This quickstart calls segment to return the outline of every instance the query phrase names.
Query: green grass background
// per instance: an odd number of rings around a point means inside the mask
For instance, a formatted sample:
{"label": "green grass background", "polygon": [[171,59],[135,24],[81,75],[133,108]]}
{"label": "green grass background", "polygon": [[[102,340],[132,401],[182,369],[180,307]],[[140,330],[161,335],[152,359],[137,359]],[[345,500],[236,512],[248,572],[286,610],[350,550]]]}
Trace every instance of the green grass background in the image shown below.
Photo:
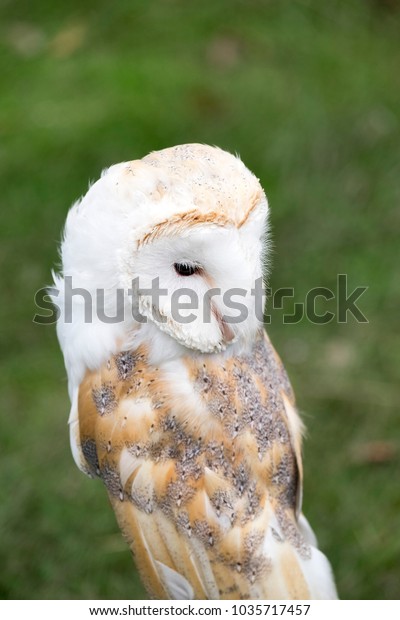
{"label": "green grass background", "polygon": [[[294,286],[297,302],[314,286],[335,287],[337,273],[348,273],[349,286],[369,286],[359,304],[370,323],[312,324],[305,319],[294,325],[283,325],[281,311],[273,312],[269,333],[288,369],[308,431],[304,449],[305,477],[304,509],[332,563],[341,598],[400,598],[400,440],[399,403],[400,335],[399,325],[400,289],[399,263],[400,15],[395,1],[355,1],[168,0],[148,1],[71,0],[67,2],[1,0],[0,11],[1,346],[0,511],[0,597],[9,598],[139,598],[144,596],[129,554],[121,538],[101,484],[85,478],[76,468],[70,454],[67,426],[69,404],[63,363],[53,327],[33,325],[35,291],[50,281],[50,268],[58,261],[57,245],[68,207],[109,164],[142,156],[151,150],[196,140],[236,151],[261,180],[270,201],[274,244],[270,283],[272,287]],[[376,461],[376,441],[384,442],[382,462]]]}

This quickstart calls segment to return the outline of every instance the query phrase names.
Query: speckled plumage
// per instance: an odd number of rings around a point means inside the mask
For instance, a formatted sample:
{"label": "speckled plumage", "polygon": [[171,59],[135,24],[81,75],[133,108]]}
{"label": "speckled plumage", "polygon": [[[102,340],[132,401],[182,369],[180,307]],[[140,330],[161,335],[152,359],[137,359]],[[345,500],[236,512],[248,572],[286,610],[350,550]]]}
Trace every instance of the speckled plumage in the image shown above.
{"label": "speckled plumage", "polygon": [[[193,402],[180,398],[164,374],[162,365],[156,368],[149,364],[145,351],[124,354],[129,373],[121,376],[121,356],[115,355],[102,369],[87,374],[78,392],[79,440],[86,459],[87,473],[103,480],[123,531],[131,547],[146,587],[153,598],[166,598],[169,594],[156,572],[158,560],[188,578],[192,574],[191,584],[196,598],[310,598],[310,591],[304,578],[291,582],[289,575],[294,571],[301,572],[299,559],[308,560],[311,554],[310,545],[296,525],[296,501],[301,472],[295,446],[301,442],[291,424],[286,409],[293,404],[293,396],[281,362],[267,339],[261,335],[250,354],[228,359],[218,357],[203,362],[190,358],[182,359],[182,371],[193,393]],[[264,538],[269,528],[291,568],[284,574],[278,591],[269,585],[269,578],[278,571],[279,560],[264,551]],[[190,408],[196,400],[202,409],[200,418],[190,416]],[[107,394],[112,405],[105,408],[99,397],[101,393]]]}
{"label": "speckled plumage", "polygon": [[[150,277],[160,275],[161,285],[168,285],[168,297],[155,308],[141,292],[129,302],[148,318],[146,326],[130,316],[117,325],[84,322],[81,306],[74,305],[75,317],[70,324],[61,312],[58,330],[68,372],[72,406],[70,419],[72,448],[76,462],[85,473],[103,480],[123,533],[130,546],[145,587],[152,598],[245,599],[281,599],[334,598],[336,593],[328,562],[316,547],[316,539],[301,512],[302,473],[301,454],[302,425],[296,412],[292,390],[283,366],[254,314],[254,302],[246,297],[248,316],[239,324],[228,322],[229,310],[223,300],[214,298],[209,322],[200,311],[192,323],[178,322],[171,311],[170,294],[178,286],[188,286],[201,295],[217,285],[223,291],[238,285],[250,290],[263,271],[261,261],[263,229],[268,207],[261,185],[238,159],[216,148],[199,145],[184,145],[154,153],[140,160],[112,167],[69,214],[63,248],[64,277],[70,275],[75,286],[104,286],[109,309],[116,283],[125,289],[136,275],[148,284]],[[177,260],[191,261],[200,267],[193,277],[181,279],[173,269]],[[59,277],[55,279],[61,296],[65,294],[64,281]],[[166,317],[163,325],[156,322],[155,315]]]}

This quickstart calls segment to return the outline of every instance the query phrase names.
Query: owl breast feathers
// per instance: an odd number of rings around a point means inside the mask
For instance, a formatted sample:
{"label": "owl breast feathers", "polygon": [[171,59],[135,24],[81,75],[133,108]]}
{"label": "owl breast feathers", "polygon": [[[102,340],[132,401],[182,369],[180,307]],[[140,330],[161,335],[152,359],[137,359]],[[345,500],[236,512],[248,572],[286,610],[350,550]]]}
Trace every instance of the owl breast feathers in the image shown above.
{"label": "owl breast feathers", "polygon": [[[131,548],[143,582],[150,596],[157,599],[284,599],[337,598],[329,562],[317,548],[313,532],[301,512],[302,479],[301,446],[302,425],[295,409],[293,393],[283,366],[263,330],[262,317],[256,317],[257,301],[251,293],[262,278],[268,204],[259,182],[237,158],[218,149],[200,145],[185,145],[154,153],[139,161],[112,166],[69,213],[62,247],[63,275],[55,277],[59,310],[58,334],[66,363],[72,407],[70,421],[72,451],[79,467],[87,474],[103,480],[122,531]],[[243,296],[240,322],[227,294],[240,288]],[[181,291],[198,301],[177,314],[175,302]],[[164,293],[155,299],[149,288],[155,280]]]}

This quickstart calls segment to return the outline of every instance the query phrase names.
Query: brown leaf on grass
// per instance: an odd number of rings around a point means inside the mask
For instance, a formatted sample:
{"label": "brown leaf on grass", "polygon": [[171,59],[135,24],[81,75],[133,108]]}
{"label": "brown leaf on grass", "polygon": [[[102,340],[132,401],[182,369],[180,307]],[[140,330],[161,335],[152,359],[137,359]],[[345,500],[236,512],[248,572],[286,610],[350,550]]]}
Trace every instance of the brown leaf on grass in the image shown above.
{"label": "brown leaf on grass", "polygon": [[85,24],[81,23],[77,23],[73,24],[70,24],[58,32],[54,37],[50,43],[50,51],[56,58],[65,58],[70,56],[80,49],[86,40],[87,28]]}
{"label": "brown leaf on grass", "polygon": [[374,0],[374,3],[377,8],[380,9],[392,11],[396,11],[400,9],[400,4],[399,0]]}
{"label": "brown leaf on grass", "polygon": [[353,344],[344,340],[335,339],[327,343],[325,349],[325,355],[327,363],[332,367],[339,369],[344,369],[352,366],[357,357],[356,350]]}
{"label": "brown leaf on grass", "polygon": [[399,447],[395,441],[377,440],[376,441],[364,442],[353,446],[352,451],[352,460],[356,463],[360,465],[377,464],[381,464],[394,461],[399,457]]}
{"label": "brown leaf on grass", "polygon": [[203,117],[212,118],[218,118],[226,114],[226,106],[224,100],[209,89],[203,88],[200,89],[196,88],[189,93],[189,101],[192,108]]}
{"label": "brown leaf on grass", "polygon": [[207,55],[207,59],[210,64],[220,69],[229,69],[236,65],[239,61],[241,56],[241,48],[240,41],[232,36],[218,36],[209,43],[206,51]]}

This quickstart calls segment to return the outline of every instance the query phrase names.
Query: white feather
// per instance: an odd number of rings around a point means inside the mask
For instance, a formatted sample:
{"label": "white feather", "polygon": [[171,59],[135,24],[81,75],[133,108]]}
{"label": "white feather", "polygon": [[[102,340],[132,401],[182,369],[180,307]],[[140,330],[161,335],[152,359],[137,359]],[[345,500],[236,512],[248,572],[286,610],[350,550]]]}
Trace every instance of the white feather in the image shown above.
{"label": "white feather", "polygon": [[193,589],[185,578],[177,572],[159,561],[156,561],[155,563],[159,573],[161,581],[169,595],[170,599],[177,600],[192,600],[194,597]]}

